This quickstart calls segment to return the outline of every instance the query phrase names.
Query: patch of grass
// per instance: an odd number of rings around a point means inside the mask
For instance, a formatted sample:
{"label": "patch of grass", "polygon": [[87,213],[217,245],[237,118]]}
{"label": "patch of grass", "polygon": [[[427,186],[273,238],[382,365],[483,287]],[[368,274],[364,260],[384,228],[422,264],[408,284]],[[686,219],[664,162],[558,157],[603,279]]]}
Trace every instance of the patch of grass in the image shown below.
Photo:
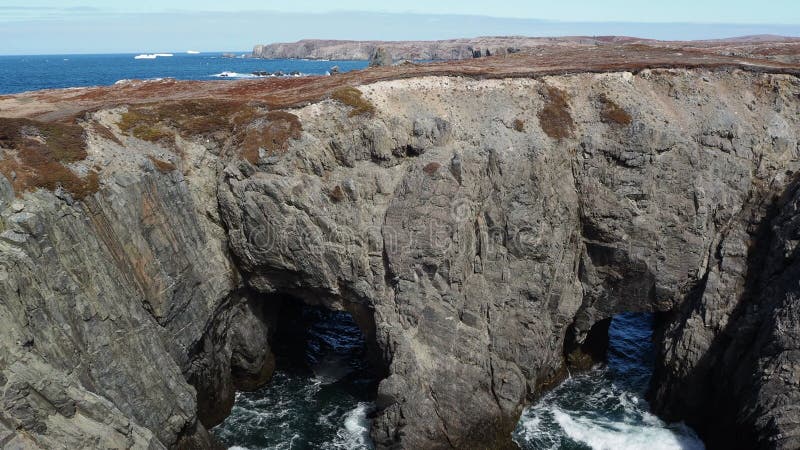
{"label": "patch of grass", "polygon": [[259,148],[270,154],[278,154],[287,151],[290,139],[300,139],[302,131],[302,126],[298,117],[285,111],[263,111],[258,104],[241,101],[206,99],[204,100],[188,100],[156,104],[130,106],[127,112],[121,115],[118,125],[122,132],[143,140],[153,142],[161,142],[178,134],[186,138],[206,137],[214,140],[221,144],[227,142],[229,138],[234,138],[233,142],[239,144],[242,158],[256,165],[259,161]]}
{"label": "patch of grass", "polygon": [[629,125],[632,121],[630,114],[609,98],[604,94],[602,94],[597,98],[601,105],[600,114],[601,121],[607,124],[614,124],[624,126]]}
{"label": "patch of grass", "polygon": [[37,147],[46,147],[47,152],[56,160],[62,162],[73,162],[85,159],[87,155],[83,128],[74,124],[69,124],[42,122],[21,118],[0,118],[0,145],[7,148]]}
{"label": "patch of grass", "polygon": [[136,127],[145,124],[149,125],[155,122],[155,120],[151,115],[146,113],[146,110],[140,109],[134,109],[133,107],[129,107],[128,111],[122,114],[119,121],[118,120],[117,125],[122,132],[127,134],[132,132]]}
{"label": "patch of grass", "polygon": [[83,129],[79,125],[72,124],[41,122],[28,119],[0,119],[0,146],[8,149],[0,163],[0,172],[11,181],[17,194],[38,189],[54,190],[61,187],[71,193],[73,197],[79,200],[99,190],[99,174],[93,170],[84,178],[80,177],[63,164],[84,160],[87,155]]}
{"label": "patch of grass", "polygon": [[570,108],[568,102],[568,94],[562,90],[552,86],[546,86],[545,93],[546,102],[544,107],[538,114],[540,125],[545,133],[550,137],[556,139],[568,138],[574,136],[575,124],[570,113]]}
{"label": "patch of grass", "polygon": [[245,131],[241,146],[242,150],[242,157],[253,164],[257,164],[259,160],[259,149],[262,149],[270,155],[283,154],[288,150],[290,139],[300,139],[302,132],[302,124],[296,115],[283,111],[270,111],[265,115],[263,124],[251,127]]}
{"label": "patch of grass", "polygon": [[170,129],[177,131],[181,136],[189,138],[201,136],[211,136],[221,133],[231,134],[255,120],[259,114],[257,106],[243,101],[206,99],[204,100],[189,100],[132,106],[121,116],[118,126],[122,132],[146,141],[157,142],[173,136]]}
{"label": "patch of grass", "polygon": [[523,132],[524,130],[525,124],[523,120],[518,118],[515,118],[512,124],[513,129],[518,132]]}
{"label": "patch of grass", "polygon": [[139,139],[151,142],[158,142],[167,140],[173,137],[169,132],[159,127],[155,126],[151,127],[143,126],[138,126],[133,131],[133,136]]}
{"label": "patch of grass", "polygon": [[332,99],[352,108],[352,109],[348,116],[352,117],[362,115],[373,115],[375,111],[375,108],[373,104],[363,97],[362,92],[356,88],[349,86],[338,88],[332,92],[331,97]]}
{"label": "patch of grass", "polygon": [[163,174],[166,174],[176,170],[176,166],[173,163],[156,158],[148,154],[148,157],[153,163],[156,169]]}
{"label": "patch of grass", "polygon": [[75,199],[81,200],[90,195],[96,193],[99,189],[100,184],[99,181],[99,172],[96,170],[91,170],[83,180],[80,185],[74,186],[71,192]]}
{"label": "patch of grass", "polygon": [[119,145],[124,145],[111,130],[107,127],[96,122],[91,122],[91,127],[94,132],[99,136],[105,139],[113,142]]}
{"label": "patch of grass", "polygon": [[139,139],[151,142],[158,142],[172,136],[160,125],[158,116],[152,111],[144,109],[130,109],[125,113],[123,113],[118,124],[121,131]]}

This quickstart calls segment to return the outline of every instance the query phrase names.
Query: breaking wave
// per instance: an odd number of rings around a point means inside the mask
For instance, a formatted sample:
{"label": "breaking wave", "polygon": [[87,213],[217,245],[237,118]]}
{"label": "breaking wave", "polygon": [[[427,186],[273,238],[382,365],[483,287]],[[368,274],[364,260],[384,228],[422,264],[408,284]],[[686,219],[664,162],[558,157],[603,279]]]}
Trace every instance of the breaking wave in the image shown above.
{"label": "breaking wave", "polygon": [[290,78],[295,77],[308,76],[308,74],[302,73],[270,73],[266,72],[254,73],[242,73],[230,71],[224,71],[220,73],[210,75],[210,77],[220,78],[239,79],[264,78]]}
{"label": "breaking wave", "polygon": [[369,433],[370,427],[369,415],[374,408],[372,401],[377,385],[377,380],[364,358],[365,344],[360,331],[348,313],[329,311],[306,306],[300,318],[282,320],[289,332],[275,339],[276,343],[281,342],[289,345],[274,347],[279,367],[270,383],[256,392],[238,393],[230,416],[220,425],[213,429],[213,433],[231,449],[259,450],[263,449],[296,450],[312,448],[328,450],[368,450],[373,448]]}
{"label": "breaking wave", "polygon": [[650,450],[701,450],[706,448],[694,431],[682,423],[667,424],[651,413],[648,403],[642,398],[647,389],[653,366],[652,317],[646,314],[621,314],[613,319],[609,333],[610,339],[609,360],[607,365],[570,378],[548,393],[537,403],[524,411],[513,436],[516,443],[524,450],[590,449],[601,450],[629,450],[646,448]]}

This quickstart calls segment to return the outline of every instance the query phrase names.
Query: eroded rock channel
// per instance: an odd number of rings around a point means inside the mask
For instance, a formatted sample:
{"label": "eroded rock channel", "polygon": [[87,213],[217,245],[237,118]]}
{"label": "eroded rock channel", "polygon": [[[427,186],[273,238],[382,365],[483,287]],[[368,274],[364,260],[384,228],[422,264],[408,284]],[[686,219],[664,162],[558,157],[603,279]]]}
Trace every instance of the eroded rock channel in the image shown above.
{"label": "eroded rock channel", "polygon": [[112,105],[83,113],[76,119],[86,138],[83,153],[68,152],[61,132],[34,123],[2,123],[0,171],[0,401],[0,444],[47,448],[212,448],[216,442],[207,430],[228,418],[236,392],[279,387],[281,310],[287,302],[349,313],[365,339],[365,358],[382,370],[375,395],[371,437],[377,448],[512,448],[512,434],[525,407],[566,376],[566,362],[579,362],[592,352],[586,338],[618,313],[657,313],[654,376],[649,395],[654,411],[670,422],[686,420],[711,448],[795,448],[799,446],[800,323],[797,280],[799,83],[795,76],[725,68],[674,69],[485,80],[440,76],[385,81],[336,91],[327,99],[280,112],[256,101],[185,99],[156,104]]}
{"label": "eroded rock channel", "polygon": [[272,338],[276,357],[276,370],[269,384],[252,392],[239,393],[230,415],[212,431],[227,447],[255,448],[277,448],[364,449],[371,448],[368,416],[373,412],[380,371],[369,363],[366,343],[361,331],[348,313],[307,306],[297,302],[288,301],[283,303],[275,324],[276,330]]}

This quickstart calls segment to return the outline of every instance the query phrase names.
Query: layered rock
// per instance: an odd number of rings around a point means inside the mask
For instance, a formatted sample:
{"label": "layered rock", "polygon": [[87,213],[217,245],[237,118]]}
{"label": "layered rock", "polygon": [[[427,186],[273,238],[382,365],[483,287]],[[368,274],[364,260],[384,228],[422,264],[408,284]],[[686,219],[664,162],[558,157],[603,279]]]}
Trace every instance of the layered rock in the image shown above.
{"label": "layered rock", "polygon": [[[523,407],[564,374],[565,356],[618,311],[652,311],[661,313],[661,357],[653,405],[671,419],[685,419],[719,447],[730,443],[716,438],[724,427],[742,427],[742,445],[792,449],[797,440],[797,309],[794,255],[800,81],[789,75],[699,69],[642,71],[493,80],[430,77],[378,82],[340,96],[293,109],[290,116],[257,112],[231,116],[237,127],[187,135],[184,125],[216,127],[217,122],[179,121],[159,113],[168,139],[122,120],[124,109],[102,109],[88,118],[106,125],[120,144],[93,132],[88,159],[76,166],[101,165],[101,190],[80,202],[43,190],[13,198],[3,187],[2,286],[0,382],[6,411],[0,424],[11,430],[0,441],[24,440],[47,449],[57,438],[82,447],[129,446],[213,445],[204,431],[227,414],[234,389],[250,389],[267,381],[271,367],[268,338],[274,298],[289,298],[351,312],[371,343],[386,374],[379,387],[372,434],[378,448],[499,448],[512,446],[510,434]],[[154,166],[152,157],[176,166]]]}
{"label": "layered rock", "polygon": [[[237,364],[236,353],[252,355],[252,359],[269,358],[269,347],[253,348],[239,337],[242,326],[253,325],[250,311],[236,291],[241,288],[237,272],[229,258],[216,207],[214,156],[198,146],[186,146],[182,166],[189,176],[176,169],[162,174],[147,157],[157,150],[163,159],[164,151],[130,138],[117,143],[92,134],[88,147],[89,157],[77,166],[103,165],[106,176],[101,193],[75,202],[69,192],[40,190],[5,200],[0,229],[0,309],[3,320],[0,343],[3,445],[50,448],[164,448],[186,440],[192,448],[214,446],[198,418],[213,426],[222,402],[232,403],[235,390],[230,367]],[[98,113],[94,120],[103,123],[109,113]]]}

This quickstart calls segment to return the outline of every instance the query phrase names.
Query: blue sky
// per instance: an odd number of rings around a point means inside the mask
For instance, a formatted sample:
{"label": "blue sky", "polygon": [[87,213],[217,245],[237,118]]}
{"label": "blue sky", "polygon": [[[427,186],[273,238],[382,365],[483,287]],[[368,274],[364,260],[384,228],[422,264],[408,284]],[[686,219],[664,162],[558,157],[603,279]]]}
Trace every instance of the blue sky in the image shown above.
{"label": "blue sky", "polygon": [[741,0],[672,0],[668,1],[582,0],[541,1],[411,0],[390,3],[362,0],[298,0],[281,2],[249,0],[126,0],[105,1],[68,0],[2,0],[0,7],[0,54],[84,53],[103,52],[176,51],[192,48],[203,50],[247,50],[255,44],[311,38],[356,39],[436,39],[485,35],[508,35],[515,34],[536,36],[620,34],[665,39],[716,38],[747,34],[771,34],[800,35],[800,0],[745,1]]}

